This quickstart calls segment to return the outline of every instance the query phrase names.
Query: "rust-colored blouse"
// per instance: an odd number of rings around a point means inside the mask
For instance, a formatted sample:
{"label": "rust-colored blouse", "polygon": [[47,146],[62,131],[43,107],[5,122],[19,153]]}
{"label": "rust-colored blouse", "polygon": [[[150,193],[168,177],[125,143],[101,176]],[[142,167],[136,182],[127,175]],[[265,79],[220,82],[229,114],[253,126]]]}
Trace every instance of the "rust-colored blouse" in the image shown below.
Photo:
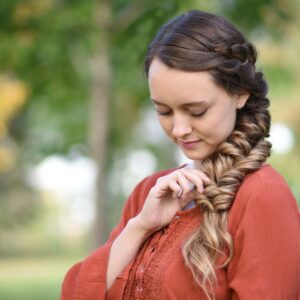
{"label": "rust-colored blouse", "polygon": [[[240,300],[295,300],[300,299],[300,217],[297,203],[285,181],[270,165],[264,164],[261,169],[246,176],[242,182],[228,216],[228,230],[232,235],[234,243],[234,257],[226,268],[216,270],[218,285],[215,289],[216,300]],[[155,233],[142,244],[136,257],[123,271],[117,278],[109,290],[105,293],[106,272],[110,248],[114,240],[122,230],[129,219],[137,215],[140,211],[151,187],[155,184],[157,178],[175,170],[171,169],[153,174],[140,182],[129,197],[124,207],[121,220],[112,232],[108,241],[85,259],[72,267],[65,277],[62,289],[61,300],[119,300],[124,299],[167,300],[202,300],[207,299],[201,289],[194,281],[191,271],[185,266],[181,251],[181,247],[190,233],[202,224],[202,212],[197,206],[186,210],[178,211],[168,226]],[[220,257],[220,262],[225,258]]]}

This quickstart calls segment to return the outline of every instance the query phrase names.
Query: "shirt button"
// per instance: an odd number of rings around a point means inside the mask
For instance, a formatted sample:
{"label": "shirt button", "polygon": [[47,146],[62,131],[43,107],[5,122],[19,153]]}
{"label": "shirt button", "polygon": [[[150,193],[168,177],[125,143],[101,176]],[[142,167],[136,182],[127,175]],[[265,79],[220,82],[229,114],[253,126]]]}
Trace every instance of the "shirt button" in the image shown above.
{"label": "shirt button", "polygon": [[141,264],[138,268],[137,273],[136,271],[136,275],[138,278],[142,278],[144,273],[144,266],[142,265]]}
{"label": "shirt button", "polygon": [[144,265],[140,265],[139,267],[142,272],[144,271]]}

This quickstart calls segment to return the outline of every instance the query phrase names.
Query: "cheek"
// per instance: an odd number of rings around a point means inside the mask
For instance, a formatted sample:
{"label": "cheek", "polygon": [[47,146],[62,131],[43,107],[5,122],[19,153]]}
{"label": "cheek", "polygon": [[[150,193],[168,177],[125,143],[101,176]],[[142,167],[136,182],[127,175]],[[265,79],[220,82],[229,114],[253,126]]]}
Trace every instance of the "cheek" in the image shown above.
{"label": "cheek", "polygon": [[221,118],[220,115],[216,114],[212,117],[206,120],[201,125],[201,127],[199,123],[198,127],[202,134],[205,138],[212,143],[218,143],[221,141],[225,140],[231,133],[234,128],[235,124],[236,117],[235,112],[229,111],[228,110],[227,114],[222,114]]}
{"label": "cheek", "polygon": [[224,141],[230,135],[233,130],[235,125],[236,117],[235,113],[228,114],[230,115],[224,116],[223,120],[222,120],[215,124],[215,129],[218,130],[219,134],[219,139]]}
{"label": "cheek", "polygon": [[172,122],[169,120],[162,118],[158,117],[158,122],[159,120],[160,125],[166,134],[169,135],[171,134],[172,126]]}

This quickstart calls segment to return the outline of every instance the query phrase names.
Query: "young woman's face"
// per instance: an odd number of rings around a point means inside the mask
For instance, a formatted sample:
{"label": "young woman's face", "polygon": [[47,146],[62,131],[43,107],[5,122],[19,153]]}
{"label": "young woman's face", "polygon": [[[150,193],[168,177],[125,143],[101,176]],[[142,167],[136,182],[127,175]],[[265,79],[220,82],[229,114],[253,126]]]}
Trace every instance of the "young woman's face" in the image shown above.
{"label": "young woman's face", "polygon": [[[154,105],[157,112],[159,121],[163,129],[172,141],[179,146],[187,157],[193,160],[200,161],[212,154],[217,148],[230,134],[233,130],[235,125],[237,108],[241,108],[245,104],[247,97],[228,94],[225,90],[215,84],[211,76],[207,71],[195,72],[187,72],[170,68],[161,62],[158,58],[154,58],[150,66],[148,80],[150,92],[150,97]],[[189,144],[185,142],[196,142]]]}

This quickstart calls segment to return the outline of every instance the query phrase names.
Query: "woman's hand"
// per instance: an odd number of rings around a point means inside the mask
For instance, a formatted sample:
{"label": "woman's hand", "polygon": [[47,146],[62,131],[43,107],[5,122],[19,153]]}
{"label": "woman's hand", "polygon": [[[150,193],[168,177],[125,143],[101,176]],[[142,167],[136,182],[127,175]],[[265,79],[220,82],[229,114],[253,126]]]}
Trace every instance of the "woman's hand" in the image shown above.
{"label": "woman's hand", "polygon": [[150,190],[140,214],[136,216],[136,223],[140,226],[142,230],[153,232],[158,230],[167,225],[171,221],[175,214],[191,201],[194,197],[195,189],[200,193],[203,193],[203,184],[210,182],[210,179],[201,171],[185,167],[177,170],[169,174],[159,178],[154,186]]}

